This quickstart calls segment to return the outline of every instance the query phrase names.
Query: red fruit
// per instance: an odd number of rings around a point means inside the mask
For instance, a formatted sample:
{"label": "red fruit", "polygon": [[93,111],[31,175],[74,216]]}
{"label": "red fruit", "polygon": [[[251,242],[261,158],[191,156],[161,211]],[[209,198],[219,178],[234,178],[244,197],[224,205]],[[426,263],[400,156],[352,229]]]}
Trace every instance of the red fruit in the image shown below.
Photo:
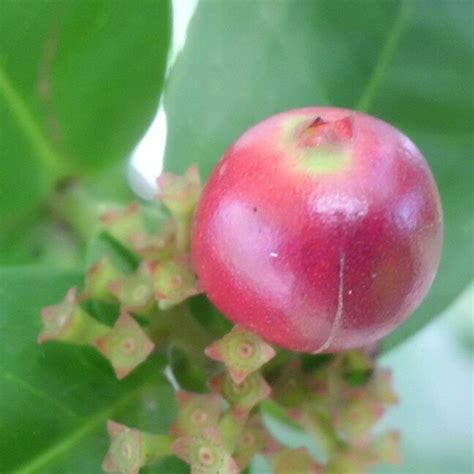
{"label": "red fruit", "polygon": [[439,261],[442,243],[442,212],[437,188],[427,163],[415,145],[398,130],[378,119],[355,111],[335,108],[304,108],[273,116],[244,133],[226,152],[207,184],[197,211],[193,239],[193,254],[196,272],[211,301],[231,320],[258,333],[261,337],[289,349],[307,352],[333,352],[372,344],[401,324],[420,304],[433,281]]}

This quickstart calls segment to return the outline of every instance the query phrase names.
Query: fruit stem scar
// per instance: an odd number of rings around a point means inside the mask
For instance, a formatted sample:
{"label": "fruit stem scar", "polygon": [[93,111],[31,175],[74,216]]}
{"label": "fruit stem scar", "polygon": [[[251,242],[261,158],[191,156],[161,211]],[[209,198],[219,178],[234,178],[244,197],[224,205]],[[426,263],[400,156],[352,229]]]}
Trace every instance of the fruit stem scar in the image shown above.
{"label": "fruit stem scar", "polygon": [[336,313],[330,332],[326,341],[318,349],[313,352],[314,354],[322,352],[329,348],[333,342],[336,336],[339,331],[342,321],[343,317],[344,305],[344,281],[345,259],[345,253],[341,248],[340,252],[339,263],[339,278],[338,297],[338,301]]}
{"label": "fruit stem scar", "polygon": [[317,116],[308,126],[307,128],[312,128],[321,125],[327,124],[327,122],[323,120],[320,116]]}

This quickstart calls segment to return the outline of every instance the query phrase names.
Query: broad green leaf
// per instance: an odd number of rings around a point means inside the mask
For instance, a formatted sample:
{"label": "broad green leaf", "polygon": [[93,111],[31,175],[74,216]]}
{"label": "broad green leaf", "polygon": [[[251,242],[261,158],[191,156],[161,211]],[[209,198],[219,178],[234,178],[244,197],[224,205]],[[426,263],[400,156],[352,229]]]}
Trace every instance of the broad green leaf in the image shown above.
{"label": "broad green leaf", "polygon": [[407,322],[384,341],[384,348],[392,347],[420,329],[449,305],[470,282],[474,266],[472,247],[474,239],[474,215],[471,208],[474,198],[472,161],[474,149],[474,104],[472,92],[474,88],[474,44],[471,30],[474,19],[474,12],[469,2],[457,1],[437,2],[434,10],[432,2],[422,1],[407,20],[407,27],[392,61],[385,71],[378,71],[382,78],[377,92],[373,96],[369,110],[405,131],[418,145],[429,161],[440,190],[445,220],[445,235],[443,256],[436,281],[423,305]]}
{"label": "broad green leaf", "polygon": [[426,155],[440,187],[445,214],[446,233],[444,255],[437,280],[427,300],[410,320],[385,341],[385,348],[391,347],[418,330],[445,308],[467,284],[472,268],[473,217],[471,208],[473,200],[471,159],[473,146],[473,45],[471,28],[474,13],[469,1],[396,0],[392,1],[364,0],[358,1],[310,0],[270,2],[219,2],[202,0],[189,27],[186,45],[170,73],[165,92],[165,106],[168,118],[168,136],[165,167],[182,173],[191,163],[198,163],[206,178],[226,148],[245,130],[262,119],[279,111],[311,105],[336,105],[366,111],[392,123],[412,138]]}
{"label": "broad green leaf", "polygon": [[173,389],[162,374],[165,363],[163,355],[154,356],[122,382],[117,381],[108,363],[94,349],[56,343],[37,345],[36,340],[40,327],[40,310],[43,306],[56,303],[69,287],[79,282],[80,275],[55,271],[46,268],[14,267],[0,269],[0,453],[0,472],[35,473],[98,473],[108,446],[106,422],[109,418],[150,431],[167,433],[176,413],[176,406]]}
{"label": "broad green leaf", "polygon": [[255,123],[273,114],[287,109],[319,104],[354,106],[371,78],[387,36],[397,18],[399,1],[381,2],[377,1],[353,2],[300,0],[297,8],[292,0],[275,2],[245,1],[218,2],[205,0],[200,2],[189,27],[186,44],[170,73],[165,90],[165,107],[168,119],[168,133],[166,153],[166,167],[174,171],[183,172],[190,164],[198,162],[203,175],[207,177],[223,152],[238,136]]}
{"label": "broad green leaf", "polygon": [[36,212],[55,182],[65,176],[91,174],[126,159],[155,113],[163,82],[170,36],[170,0],[145,0],[116,2],[108,0],[86,2],[78,0],[60,1],[4,0],[1,7],[0,24],[0,114],[2,125],[1,138],[0,182],[2,226],[0,237],[4,245],[14,243],[16,230],[21,224],[27,229],[42,216]]}

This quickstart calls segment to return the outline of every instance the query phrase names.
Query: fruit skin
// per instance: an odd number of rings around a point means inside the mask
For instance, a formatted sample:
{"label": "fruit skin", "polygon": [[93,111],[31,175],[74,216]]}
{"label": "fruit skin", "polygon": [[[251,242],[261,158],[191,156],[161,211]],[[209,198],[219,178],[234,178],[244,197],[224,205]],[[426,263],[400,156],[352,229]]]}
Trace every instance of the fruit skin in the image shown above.
{"label": "fruit skin", "polygon": [[206,186],[195,217],[193,236],[193,256],[195,269],[210,300],[232,321],[254,331],[265,339],[292,350],[307,352],[334,352],[373,344],[401,324],[418,307],[432,284],[441,254],[443,227],[442,211],[438,191],[428,165],[417,147],[398,130],[377,118],[347,109],[315,107],[293,110],[271,117],[245,132],[225,153]]}

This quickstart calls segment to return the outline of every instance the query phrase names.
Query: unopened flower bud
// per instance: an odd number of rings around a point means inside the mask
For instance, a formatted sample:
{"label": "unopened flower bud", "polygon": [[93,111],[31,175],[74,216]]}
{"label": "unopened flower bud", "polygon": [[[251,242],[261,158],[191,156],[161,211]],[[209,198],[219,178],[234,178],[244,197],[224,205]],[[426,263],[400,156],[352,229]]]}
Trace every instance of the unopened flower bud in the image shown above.
{"label": "unopened flower bud", "polygon": [[242,383],[248,375],[257,370],[263,365],[275,356],[275,350],[254,333],[235,325],[232,331],[206,348],[205,353],[212,359],[223,362],[226,366],[233,381],[237,384]]}
{"label": "unopened flower bud", "polygon": [[[300,407],[302,402],[308,395],[308,389],[305,382],[305,378],[301,368],[301,362],[298,360],[292,360],[284,367],[278,377],[272,385],[272,397],[279,403],[284,406],[293,408]],[[315,395],[311,394],[312,398]]]}
{"label": "unopened flower bud", "polygon": [[99,323],[80,307],[77,298],[77,288],[72,288],[67,293],[64,299],[61,303],[42,309],[43,329],[38,338],[38,342],[42,343],[51,340],[55,340],[79,344],[92,344],[99,338],[110,332],[110,327]]}
{"label": "unopened flower bud", "polygon": [[109,257],[103,256],[87,273],[85,279],[85,285],[84,296],[90,299],[96,299],[106,301],[112,301],[115,299],[110,290],[110,284],[114,281],[125,276],[111,261]]}
{"label": "unopened flower bud", "polygon": [[175,454],[191,465],[191,474],[238,474],[239,470],[235,461],[227,450],[223,446],[221,436],[217,430],[210,430],[200,436],[178,438],[173,444],[172,449]]}
{"label": "unopened flower bud", "polygon": [[386,405],[394,405],[399,402],[399,398],[393,388],[393,379],[392,374],[390,370],[380,369],[375,371],[372,377],[369,381],[368,386],[369,391],[375,399],[381,402]]}
{"label": "unopened flower bud", "polygon": [[268,433],[262,425],[259,415],[254,415],[248,419],[239,437],[236,447],[234,457],[240,469],[245,469],[248,465],[254,456],[260,452],[266,447],[270,437]]}
{"label": "unopened flower bud", "polygon": [[170,436],[149,433],[137,430],[109,420],[108,425],[108,430],[111,442],[109,450],[102,465],[103,470],[108,473],[138,474],[141,467],[152,463],[157,459],[171,454],[171,448],[172,442]]}
{"label": "unopened flower bud", "polygon": [[213,393],[209,394],[199,394],[182,391],[178,391],[176,395],[177,397],[179,408],[177,420],[172,430],[174,435],[181,436],[196,436],[209,429],[217,427],[221,409],[221,397],[217,394]]}
{"label": "unopened flower bud", "polygon": [[152,277],[155,294],[160,309],[165,310],[170,308],[182,302],[186,299],[200,293],[202,290],[187,258],[183,257],[165,261],[154,261],[146,262],[144,266]]}
{"label": "unopened flower bud", "polygon": [[243,418],[251,411],[253,407],[270,395],[271,389],[258,371],[250,375],[240,384],[236,384],[227,373],[220,374],[212,379],[209,384],[212,390],[220,394],[231,404],[232,410],[235,416]]}
{"label": "unopened flower bud", "polygon": [[323,474],[340,474],[344,473],[357,474],[367,474],[367,469],[370,465],[370,463],[368,464],[366,459],[362,460],[360,456],[353,452],[345,452],[333,458],[326,467]]}
{"label": "unopened flower bud", "polygon": [[122,309],[131,312],[145,314],[151,311],[155,305],[153,282],[150,275],[144,272],[140,272],[114,281],[109,286],[111,291],[116,297],[120,303]]}
{"label": "unopened flower bud", "polygon": [[144,258],[153,260],[160,259],[169,258],[172,254],[174,250],[176,226],[174,222],[170,219],[162,223],[157,231],[152,234],[145,232],[136,232],[131,236],[131,240],[134,250]]}
{"label": "unopened flower bud", "polygon": [[379,435],[373,439],[368,450],[374,455],[374,463],[382,463],[399,464],[402,462],[401,447],[401,434],[397,431],[388,431]]}
{"label": "unopened flower bud", "polygon": [[120,316],[111,330],[107,334],[96,341],[96,346],[103,355],[110,361],[119,380],[127,375],[147,358],[154,349],[154,345],[136,321],[131,316],[124,312]]}
{"label": "unopened flower bud", "polygon": [[195,207],[199,199],[202,187],[201,185],[198,167],[195,165],[188,169],[185,175],[181,176],[175,175],[171,173],[164,173],[157,179],[158,189],[158,197],[170,211],[175,218],[180,218],[185,217],[193,213]]}
{"label": "unopened flower bud", "polygon": [[337,429],[345,433],[352,440],[365,439],[374,425],[382,416],[384,412],[384,408],[383,404],[373,399],[370,395],[367,390],[356,390],[352,393],[350,398],[343,401],[338,405],[334,418],[334,424]]}
{"label": "unopened flower bud", "polygon": [[138,203],[133,203],[127,207],[108,211],[101,216],[101,221],[105,230],[120,243],[129,248],[131,247],[132,236],[138,233],[144,233],[145,231],[143,216],[140,207]]}
{"label": "unopened flower bud", "polygon": [[306,448],[299,448],[297,449],[285,449],[273,456],[272,461],[275,474],[294,474],[298,473],[311,474],[322,474],[323,470],[322,466],[313,459]]}

